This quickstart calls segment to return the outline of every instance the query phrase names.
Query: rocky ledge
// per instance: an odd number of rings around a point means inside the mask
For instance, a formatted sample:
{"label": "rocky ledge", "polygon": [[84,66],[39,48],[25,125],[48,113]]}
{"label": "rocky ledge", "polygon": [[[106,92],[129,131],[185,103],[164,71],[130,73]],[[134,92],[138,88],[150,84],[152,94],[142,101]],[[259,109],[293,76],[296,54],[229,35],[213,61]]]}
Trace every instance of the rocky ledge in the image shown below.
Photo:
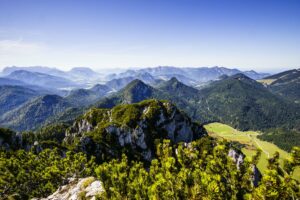
{"label": "rocky ledge", "polygon": [[70,179],[69,183],[66,185],[62,186],[55,192],[51,195],[46,198],[40,198],[42,199],[35,198],[31,200],[79,200],[77,199],[95,200],[97,196],[99,198],[104,191],[104,189],[102,183],[98,180],[97,180],[93,177],[86,177],[88,178],[74,179]]}

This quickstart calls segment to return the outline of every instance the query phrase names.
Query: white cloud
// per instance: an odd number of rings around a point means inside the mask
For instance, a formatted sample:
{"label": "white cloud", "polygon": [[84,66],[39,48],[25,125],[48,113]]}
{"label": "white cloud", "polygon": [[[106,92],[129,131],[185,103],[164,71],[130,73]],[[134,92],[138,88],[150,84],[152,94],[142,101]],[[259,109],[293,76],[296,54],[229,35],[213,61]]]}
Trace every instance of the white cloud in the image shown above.
{"label": "white cloud", "polygon": [[0,40],[0,56],[17,56],[28,55],[34,53],[40,52],[43,48],[40,44],[25,42],[21,40]]}
{"label": "white cloud", "polygon": [[20,39],[18,40],[0,40],[0,69],[7,66],[15,65],[24,66],[28,66],[33,65],[38,63],[42,63],[40,59],[40,58],[47,50],[46,46],[42,44],[38,43],[28,42]]}

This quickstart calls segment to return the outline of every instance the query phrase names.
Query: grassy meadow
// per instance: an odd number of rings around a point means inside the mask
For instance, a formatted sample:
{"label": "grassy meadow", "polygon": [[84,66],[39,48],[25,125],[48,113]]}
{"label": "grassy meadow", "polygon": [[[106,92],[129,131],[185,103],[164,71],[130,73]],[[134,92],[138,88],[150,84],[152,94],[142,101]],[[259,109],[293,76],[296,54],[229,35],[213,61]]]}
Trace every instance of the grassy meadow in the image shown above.
{"label": "grassy meadow", "polygon": [[[242,152],[248,157],[252,157],[255,153],[257,148],[259,148],[263,151],[260,159],[258,165],[259,170],[263,173],[266,168],[268,163],[267,159],[273,155],[277,151],[280,155],[280,162],[281,168],[283,165],[283,161],[289,157],[289,153],[281,149],[275,145],[269,142],[263,141],[256,137],[261,133],[253,131],[239,131],[227,125],[220,123],[211,123],[204,126],[210,136],[231,141],[237,142],[243,145]],[[300,181],[300,168],[297,168],[294,173],[294,178]]]}

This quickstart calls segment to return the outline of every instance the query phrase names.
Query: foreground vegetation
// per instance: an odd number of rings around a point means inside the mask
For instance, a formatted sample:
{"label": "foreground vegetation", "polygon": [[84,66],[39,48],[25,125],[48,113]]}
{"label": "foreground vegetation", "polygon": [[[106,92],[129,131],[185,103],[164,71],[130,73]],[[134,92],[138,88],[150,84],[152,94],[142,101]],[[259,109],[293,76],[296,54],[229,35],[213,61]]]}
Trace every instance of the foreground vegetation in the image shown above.
{"label": "foreground vegetation", "polygon": [[[300,181],[295,179],[296,169],[300,164],[300,148],[296,147],[291,150],[290,155],[270,143],[260,141],[257,137],[258,133],[252,132],[239,132],[227,126],[220,124],[214,124],[206,126],[214,137],[208,136],[202,125],[194,122],[171,103],[154,100],[149,100],[134,104],[117,106],[112,109],[92,109],[69,126],[64,124],[55,124],[43,128],[36,132],[27,132],[17,133],[7,129],[0,128],[0,199],[29,199],[35,197],[47,197],[61,186],[69,183],[70,178],[74,179],[92,176],[102,181],[105,192],[101,194],[100,199],[254,199],[300,199]],[[256,166],[260,167],[262,174],[257,170]],[[226,136],[228,140],[218,139]]]}
{"label": "foreground vegetation", "polygon": [[23,150],[11,151],[2,150],[0,158],[0,196],[4,199],[26,199],[34,197],[43,197],[52,193],[70,177],[82,177],[94,175],[104,183],[105,192],[100,199],[294,199],[300,197],[299,182],[291,177],[296,166],[300,164],[300,149],[295,147],[290,159],[284,167],[287,173],[283,173],[279,163],[279,153],[269,159],[267,169],[257,187],[255,185],[255,179],[256,175],[253,167],[259,160],[261,152],[259,151],[250,159],[246,159],[239,165],[226,153],[232,148],[229,143],[217,141],[210,137],[205,137],[188,144],[181,143],[177,145],[173,144],[168,140],[161,141],[156,147],[156,157],[146,169],[142,162],[130,160],[123,154],[122,158],[103,163],[95,163],[94,158],[88,159],[84,154],[67,151],[65,155],[59,149],[46,149],[39,153],[32,149],[28,152]]}

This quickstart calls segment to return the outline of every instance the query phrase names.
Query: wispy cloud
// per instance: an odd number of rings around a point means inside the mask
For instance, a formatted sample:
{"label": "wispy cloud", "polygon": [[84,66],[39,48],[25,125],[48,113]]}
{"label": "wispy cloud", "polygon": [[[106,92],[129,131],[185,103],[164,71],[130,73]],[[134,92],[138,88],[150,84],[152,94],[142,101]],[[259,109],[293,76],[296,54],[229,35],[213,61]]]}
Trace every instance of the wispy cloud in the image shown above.
{"label": "wispy cloud", "polygon": [[17,40],[0,40],[0,56],[15,56],[26,55],[39,52],[40,51],[45,48],[40,44],[27,42],[26,42],[21,39]]}
{"label": "wispy cloud", "polygon": [[43,58],[42,60],[43,55],[47,54],[47,49],[48,49],[46,45],[39,43],[25,41],[21,39],[14,40],[6,39],[4,40],[0,40],[0,69],[6,66],[16,65],[25,66],[36,65],[44,62]]}

